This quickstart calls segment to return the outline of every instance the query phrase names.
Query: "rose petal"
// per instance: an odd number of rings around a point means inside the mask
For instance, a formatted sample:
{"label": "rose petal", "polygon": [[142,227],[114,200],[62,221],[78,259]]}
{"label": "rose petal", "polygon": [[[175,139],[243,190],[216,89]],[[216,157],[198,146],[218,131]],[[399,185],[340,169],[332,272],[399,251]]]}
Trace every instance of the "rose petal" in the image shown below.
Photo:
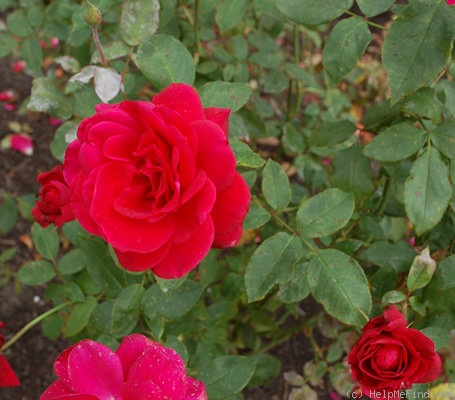
{"label": "rose petal", "polygon": [[115,398],[120,398],[121,388],[124,379],[122,367],[119,358],[113,351],[103,344],[88,340],[83,340],[74,346],[68,356],[68,375],[74,388],[75,393],[87,394],[91,394],[97,397],[101,400],[109,400]]}
{"label": "rose petal", "polygon": [[11,148],[12,148],[24,154],[28,155],[32,155],[34,150],[33,145],[32,139],[28,136],[20,134],[12,134],[10,138],[11,144]]}
{"label": "rose petal", "polygon": [[211,218],[208,218],[199,228],[191,238],[187,241],[179,244],[173,243],[166,257],[157,265],[151,271],[156,275],[162,278],[167,279],[179,278],[188,273],[198,265],[209,251],[214,237],[214,230]]}
{"label": "rose petal", "polygon": [[134,175],[134,167],[130,164],[114,162],[109,162],[102,165],[98,170],[94,187],[92,202],[90,206],[90,215],[103,231],[104,237],[112,246],[121,251],[137,251],[143,253],[156,250],[164,245],[172,235],[176,221],[173,215],[171,214],[159,221],[149,223],[145,220],[126,217],[118,212],[113,208],[115,201],[120,195],[125,188],[131,187],[131,181]]}
{"label": "rose petal", "polygon": [[250,191],[242,176],[236,171],[232,185],[229,189],[223,192],[219,193],[211,214],[215,230],[215,236],[213,246],[222,248],[234,246],[240,239],[242,231],[242,224],[249,209],[250,195]]}
{"label": "rose petal", "polygon": [[8,362],[4,356],[0,354],[0,387],[8,387],[19,386],[20,384],[19,380],[15,373]]}
{"label": "rose petal", "polygon": [[233,177],[235,172],[236,160],[231,148],[221,128],[211,121],[198,121],[193,124],[198,135],[198,143],[197,166],[207,172],[208,177],[212,180],[219,191],[226,191],[232,184]]}
{"label": "rose petal", "polygon": [[224,133],[226,138],[228,138],[229,122],[229,117],[231,110],[227,108],[208,107],[204,109],[204,113],[207,119],[215,123],[221,127]]}
{"label": "rose petal", "polygon": [[169,400],[169,398],[161,389],[156,383],[151,380],[144,380],[140,381],[131,381],[125,382],[122,388],[122,400]]}
{"label": "rose petal", "polygon": [[184,117],[189,122],[205,119],[201,101],[198,94],[190,85],[182,83],[173,83],[156,95],[155,95],[151,103],[158,105],[160,104],[170,108],[176,111]]}
{"label": "rose petal", "polygon": [[123,268],[133,272],[140,272],[148,270],[153,268],[161,262],[165,257],[168,253],[173,243],[169,242],[158,249],[154,251],[144,253],[128,251],[121,251],[114,248],[116,254],[119,262]]}
{"label": "rose petal", "polygon": [[200,381],[191,377],[187,377],[186,380],[185,385],[186,387],[185,396],[182,400],[207,400],[206,388],[203,382]]}

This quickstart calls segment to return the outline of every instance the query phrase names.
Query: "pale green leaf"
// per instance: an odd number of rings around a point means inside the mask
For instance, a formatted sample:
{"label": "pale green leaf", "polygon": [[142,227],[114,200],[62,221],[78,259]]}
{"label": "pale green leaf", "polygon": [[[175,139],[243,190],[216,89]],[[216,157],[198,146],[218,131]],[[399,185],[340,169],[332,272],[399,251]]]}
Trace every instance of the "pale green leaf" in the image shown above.
{"label": "pale green leaf", "polygon": [[407,158],[418,152],[422,148],[425,143],[426,137],[423,129],[419,129],[408,123],[400,123],[385,130],[373,139],[364,149],[364,154],[369,157],[379,161],[390,162],[399,161]]}
{"label": "pale green leaf", "polygon": [[340,82],[346,74],[348,74],[355,66],[360,57],[363,55],[372,38],[367,22],[361,18],[351,17],[338,22],[330,33],[323,49],[323,57],[322,61],[325,68],[331,78],[336,82]]}
{"label": "pale green leaf", "polygon": [[426,286],[430,281],[436,269],[436,261],[432,258],[430,253],[428,245],[420,254],[416,256],[412,264],[408,275],[407,282],[407,287],[409,292],[413,292]]}
{"label": "pale green leaf", "polygon": [[216,21],[220,29],[220,32],[223,33],[234,27],[240,22],[241,22],[246,11],[248,7],[248,0],[223,0],[219,4],[217,8],[216,17]]}
{"label": "pale green leaf", "polygon": [[254,374],[255,368],[255,363],[254,359],[246,356],[233,355],[231,356],[223,356],[216,358],[205,367],[197,377],[205,383],[207,392],[207,397],[214,400],[231,398],[236,393],[240,392],[247,384]]}
{"label": "pale green leaf", "polygon": [[212,107],[229,108],[233,112],[238,110],[246,104],[252,92],[251,87],[245,83],[233,82],[215,81],[204,84],[198,91],[204,107]]}
{"label": "pale green leaf", "polygon": [[281,12],[293,21],[304,24],[316,25],[333,20],[351,8],[354,0],[276,0],[276,3]]}
{"label": "pale green leaf", "polygon": [[279,210],[284,210],[289,203],[291,198],[291,190],[289,180],[285,172],[279,164],[271,159],[269,159],[266,164],[263,171],[262,190],[267,203],[274,209]]}
{"label": "pale green leaf", "polygon": [[275,284],[284,284],[291,278],[294,265],[303,255],[303,248],[299,239],[295,236],[282,232],[278,233],[267,239],[257,248],[251,257],[246,269],[245,278],[245,283],[249,301],[251,302],[259,300],[265,297],[266,295]]}
{"label": "pale green leaf", "polygon": [[132,46],[136,46],[152,36],[157,30],[159,23],[159,16],[160,4],[158,0],[127,0],[122,2],[122,8],[120,20],[120,28],[125,42]]}
{"label": "pale green leaf", "polygon": [[300,207],[297,214],[297,221],[299,230],[304,236],[313,238],[326,236],[344,227],[350,219],[354,211],[355,203],[353,193],[348,193],[336,188],[328,189],[306,200]]}
{"label": "pale green leaf", "polygon": [[403,97],[421,87],[436,77],[448,62],[454,36],[455,18],[455,11],[442,0],[417,0],[409,3],[392,24],[386,36],[382,52],[383,63],[388,75],[392,93],[392,103],[396,102]]}
{"label": "pale green leaf", "polygon": [[312,293],[315,299],[324,306],[327,313],[345,323],[361,327],[367,322],[372,303],[367,280],[363,270],[357,262],[346,254],[334,249],[325,249],[317,252],[310,261],[308,267],[308,282]]}
{"label": "pale green leaf", "polygon": [[395,3],[395,0],[355,0],[361,10],[366,16],[370,18],[385,12]]}
{"label": "pale green leaf", "polygon": [[451,185],[448,176],[448,169],[442,160],[437,150],[431,147],[416,159],[412,166],[409,178],[405,181],[404,201],[407,214],[410,220],[415,226],[416,233],[419,235],[435,226],[443,217],[452,195]]}
{"label": "pale green leaf", "polygon": [[431,139],[432,143],[436,146],[441,153],[450,159],[455,160],[455,120],[451,120],[439,126],[431,132]]}
{"label": "pale green leaf", "polygon": [[188,50],[183,44],[171,35],[163,34],[155,34],[148,40],[140,44],[137,53],[132,57],[139,68],[149,81],[158,89],[162,89],[174,82],[182,82],[193,85],[195,77],[195,67],[191,53]]}

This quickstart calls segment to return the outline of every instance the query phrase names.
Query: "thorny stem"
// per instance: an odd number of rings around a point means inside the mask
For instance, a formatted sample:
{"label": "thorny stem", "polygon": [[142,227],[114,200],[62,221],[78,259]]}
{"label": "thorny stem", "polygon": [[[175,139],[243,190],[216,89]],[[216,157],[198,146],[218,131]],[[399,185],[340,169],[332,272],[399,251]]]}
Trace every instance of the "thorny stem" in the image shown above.
{"label": "thorny stem", "polygon": [[379,24],[373,22],[355,13],[348,10],[346,10],[345,13],[354,17],[356,17],[364,19],[367,24],[371,26],[375,27],[382,30],[386,30],[388,29]]}
{"label": "thorny stem", "polygon": [[107,67],[108,64],[103,51],[101,43],[99,39],[98,31],[97,26],[92,26],[92,36],[95,44],[100,55],[101,61],[101,63],[103,67]]}
{"label": "thorny stem", "polygon": [[73,301],[65,302],[51,309],[40,315],[28,323],[20,330],[8,341],[0,348],[0,353],[4,352],[8,348],[12,345],[19,339],[29,330],[34,326],[49,316],[69,305],[75,303]]}

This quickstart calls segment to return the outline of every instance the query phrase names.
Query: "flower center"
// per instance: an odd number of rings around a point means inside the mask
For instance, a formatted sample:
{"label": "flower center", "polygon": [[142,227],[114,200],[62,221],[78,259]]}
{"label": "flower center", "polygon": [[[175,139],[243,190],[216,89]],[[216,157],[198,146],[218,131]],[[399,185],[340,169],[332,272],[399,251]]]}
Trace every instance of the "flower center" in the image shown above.
{"label": "flower center", "polygon": [[382,347],[378,350],[374,357],[375,359],[375,364],[380,368],[384,370],[394,370],[400,362],[401,350],[400,346],[394,345],[386,345]]}

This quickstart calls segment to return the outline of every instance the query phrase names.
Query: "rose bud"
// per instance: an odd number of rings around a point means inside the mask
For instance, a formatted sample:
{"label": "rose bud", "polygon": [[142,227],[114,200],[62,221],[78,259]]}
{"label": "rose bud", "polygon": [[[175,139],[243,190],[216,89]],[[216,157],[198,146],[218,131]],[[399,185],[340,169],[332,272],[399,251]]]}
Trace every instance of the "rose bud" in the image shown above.
{"label": "rose bud", "polygon": [[58,165],[50,171],[42,173],[38,175],[38,181],[42,186],[39,194],[40,200],[36,200],[36,205],[31,212],[35,219],[41,226],[46,227],[53,222],[57,227],[61,227],[64,223],[74,220],[74,213],[70,201],[70,192],[63,176],[62,166]]}

